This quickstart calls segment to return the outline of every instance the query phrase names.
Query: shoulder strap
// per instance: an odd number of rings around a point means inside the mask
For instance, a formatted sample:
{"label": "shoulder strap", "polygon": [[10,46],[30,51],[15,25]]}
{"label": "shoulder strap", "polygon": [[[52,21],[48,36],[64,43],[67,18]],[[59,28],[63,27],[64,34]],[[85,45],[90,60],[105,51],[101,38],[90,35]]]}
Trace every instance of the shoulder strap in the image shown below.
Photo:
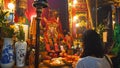
{"label": "shoulder strap", "polygon": [[109,63],[111,67],[112,68],[113,68],[113,64],[112,63],[109,59],[108,56],[105,55],[105,57]]}

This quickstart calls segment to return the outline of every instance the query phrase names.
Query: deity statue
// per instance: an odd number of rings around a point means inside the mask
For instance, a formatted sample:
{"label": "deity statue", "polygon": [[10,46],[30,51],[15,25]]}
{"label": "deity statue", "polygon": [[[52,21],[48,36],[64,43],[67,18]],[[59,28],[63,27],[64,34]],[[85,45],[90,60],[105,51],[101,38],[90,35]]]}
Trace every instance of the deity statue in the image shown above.
{"label": "deity statue", "polygon": [[60,27],[59,17],[56,15],[58,15],[57,11],[53,10],[49,10],[49,17],[47,18],[44,17],[43,20],[44,20],[46,25],[45,28],[45,33],[47,34],[48,38],[58,38],[58,33],[60,30],[59,25]]}

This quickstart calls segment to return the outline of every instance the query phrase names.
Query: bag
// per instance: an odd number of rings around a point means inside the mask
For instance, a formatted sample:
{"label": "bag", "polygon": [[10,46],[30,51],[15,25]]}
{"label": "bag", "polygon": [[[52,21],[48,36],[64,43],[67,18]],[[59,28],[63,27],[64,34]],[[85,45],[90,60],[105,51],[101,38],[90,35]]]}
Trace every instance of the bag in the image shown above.
{"label": "bag", "polygon": [[108,57],[108,56],[105,55],[105,57],[109,63],[111,67],[112,68],[113,68],[113,64],[112,63]]}

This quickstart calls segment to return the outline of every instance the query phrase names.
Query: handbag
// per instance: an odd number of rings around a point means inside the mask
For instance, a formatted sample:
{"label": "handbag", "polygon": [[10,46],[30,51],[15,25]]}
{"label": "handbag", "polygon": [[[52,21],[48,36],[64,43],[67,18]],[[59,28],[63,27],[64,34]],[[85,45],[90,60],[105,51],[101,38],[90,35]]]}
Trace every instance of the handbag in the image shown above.
{"label": "handbag", "polygon": [[105,57],[109,63],[111,67],[112,68],[113,68],[113,64],[112,63],[108,57],[108,56],[105,55]]}

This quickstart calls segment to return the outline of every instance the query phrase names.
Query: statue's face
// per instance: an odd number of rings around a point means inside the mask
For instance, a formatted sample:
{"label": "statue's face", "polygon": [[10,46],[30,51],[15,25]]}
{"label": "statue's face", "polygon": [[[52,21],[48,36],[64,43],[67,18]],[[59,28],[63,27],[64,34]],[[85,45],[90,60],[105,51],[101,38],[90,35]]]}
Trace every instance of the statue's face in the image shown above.
{"label": "statue's face", "polygon": [[56,10],[51,10],[53,9],[49,10],[49,16],[52,17],[57,17],[58,13]]}

